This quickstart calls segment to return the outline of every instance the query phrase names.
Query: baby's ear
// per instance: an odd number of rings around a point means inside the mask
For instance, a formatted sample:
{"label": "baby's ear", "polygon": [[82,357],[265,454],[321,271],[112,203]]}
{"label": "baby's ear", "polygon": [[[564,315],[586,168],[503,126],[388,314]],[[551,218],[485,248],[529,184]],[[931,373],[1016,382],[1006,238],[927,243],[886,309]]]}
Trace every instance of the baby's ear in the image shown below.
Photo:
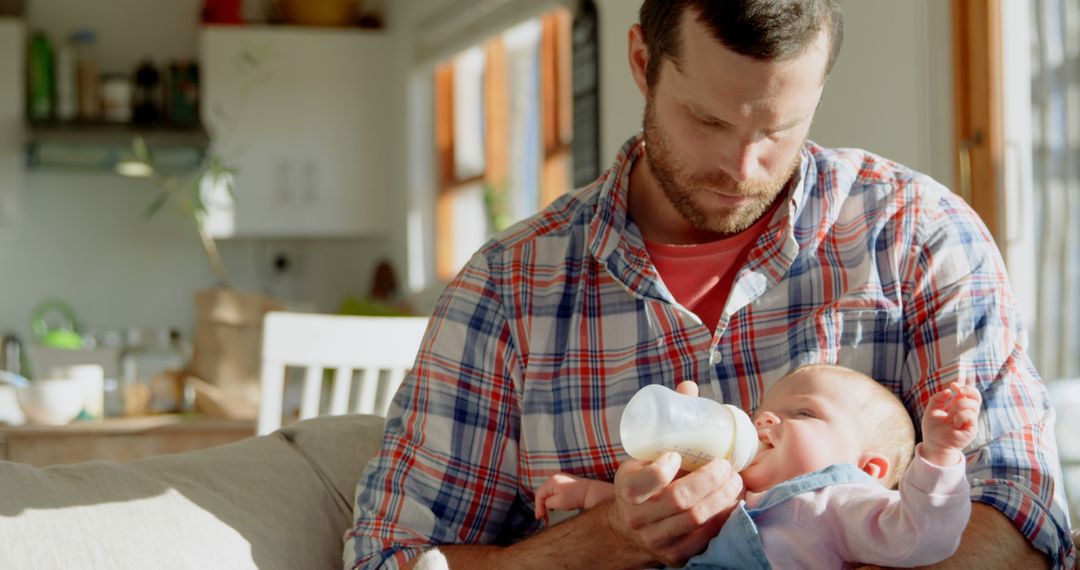
{"label": "baby's ear", "polygon": [[888,479],[891,474],[891,462],[884,454],[868,451],[863,453],[859,460],[859,469],[866,473],[876,480],[883,483]]}

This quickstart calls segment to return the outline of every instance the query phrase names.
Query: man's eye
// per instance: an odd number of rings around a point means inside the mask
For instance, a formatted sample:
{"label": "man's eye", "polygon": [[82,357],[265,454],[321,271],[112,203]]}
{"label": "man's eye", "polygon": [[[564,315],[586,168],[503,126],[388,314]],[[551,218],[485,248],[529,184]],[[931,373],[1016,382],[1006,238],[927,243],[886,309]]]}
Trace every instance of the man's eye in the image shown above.
{"label": "man's eye", "polygon": [[804,409],[799,409],[801,410],[796,410],[795,415],[797,417],[815,418],[816,416],[812,411]]}
{"label": "man's eye", "polygon": [[719,128],[725,128],[728,124],[704,117],[693,111],[689,110],[688,112],[695,122],[702,126],[716,129]]}

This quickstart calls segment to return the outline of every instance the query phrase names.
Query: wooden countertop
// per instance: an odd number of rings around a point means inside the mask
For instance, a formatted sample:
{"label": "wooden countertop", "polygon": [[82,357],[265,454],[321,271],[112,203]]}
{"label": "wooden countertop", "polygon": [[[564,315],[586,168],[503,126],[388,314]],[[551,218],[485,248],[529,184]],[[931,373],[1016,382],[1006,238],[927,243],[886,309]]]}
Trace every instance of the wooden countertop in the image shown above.
{"label": "wooden countertop", "polygon": [[255,420],[237,420],[214,418],[192,415],[167,414],[141,417],[119,418],[111,418],[100,420],[82,420],[59,426],[35,425],[31,424],[17,425],[0,424],[0,433],[17,434],[21,436],[44,435],[103,434],[109,433],[122,434],[135,434],[150,431],[214,431],[229,430],[243,431],[249,429],[253,436],[255,432]]}
{"label": "wooden countertop", "polygon": [[195,415],[160,415],[154,416],[83,421],[77,421],[64,426],[0,425],[0,459],[40,466],[96,460],[126,461],[195,450],[227,444],[255,436],[256,420],[237,420],[213,419]]}

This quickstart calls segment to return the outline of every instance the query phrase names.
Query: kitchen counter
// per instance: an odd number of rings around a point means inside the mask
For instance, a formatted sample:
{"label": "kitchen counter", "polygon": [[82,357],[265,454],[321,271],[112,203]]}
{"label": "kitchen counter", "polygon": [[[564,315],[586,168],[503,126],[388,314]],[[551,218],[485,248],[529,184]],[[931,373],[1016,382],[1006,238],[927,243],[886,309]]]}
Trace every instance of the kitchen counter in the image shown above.
{"label": "kitchen counter", "polygon": [[110,419],[95,421],[78,421],[62,426],[0,426],[0,459],[38,466],[72,463],[98,459],[117,461],[126,461],[223,445],[251,437],[255,434],[255,420],[213,419],[197,416],[161,415],[155,416]]}

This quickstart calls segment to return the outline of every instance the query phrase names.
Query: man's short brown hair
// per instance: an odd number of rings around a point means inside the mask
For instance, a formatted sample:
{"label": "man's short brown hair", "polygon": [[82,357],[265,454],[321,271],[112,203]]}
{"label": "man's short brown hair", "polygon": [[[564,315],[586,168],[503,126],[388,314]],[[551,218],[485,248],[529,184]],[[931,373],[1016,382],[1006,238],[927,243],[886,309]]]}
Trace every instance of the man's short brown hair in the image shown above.
{"label": "man's short brown hair", "polygon": [[822,30],[828,30],[830,37],[830,49],[825,71],[827,76],[839,52],[843,37],[842,0],[644,0],[639,13],[639,19],[649,52],[649,59],[646,70],[646,81],[651,88],[657,82],[661,63],[665,57],[670,58],[677,64],[680,53],[680,25],[682,17],[687,8],[692,9],[720,43],[738,54],[761,60],[783,60],[796,57],[812,44]]}

